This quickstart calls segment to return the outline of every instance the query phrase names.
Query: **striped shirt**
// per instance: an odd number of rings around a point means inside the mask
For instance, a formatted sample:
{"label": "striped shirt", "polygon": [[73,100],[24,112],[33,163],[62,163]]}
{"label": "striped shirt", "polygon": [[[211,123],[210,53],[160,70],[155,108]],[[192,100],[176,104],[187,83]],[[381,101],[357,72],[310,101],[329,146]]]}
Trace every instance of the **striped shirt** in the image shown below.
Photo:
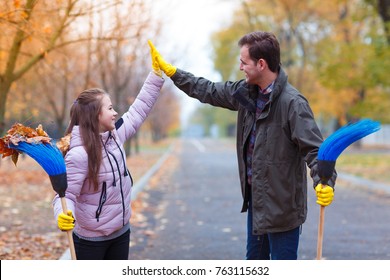
{"label": "striped shirt", "polygon": [[253,125],[252,130],[248,144],[246,157],[247,165],[247,176],[248,182],[251,186],[252,182],[252,163],[254,148],[256,140],[256,121],[260,115],[269,99],[271,93],[274,87],[274,82],[271,83],[271,84],[267,86],[264,90],[259,89],[259,92],[258,97],[256,103],[256,119]]}

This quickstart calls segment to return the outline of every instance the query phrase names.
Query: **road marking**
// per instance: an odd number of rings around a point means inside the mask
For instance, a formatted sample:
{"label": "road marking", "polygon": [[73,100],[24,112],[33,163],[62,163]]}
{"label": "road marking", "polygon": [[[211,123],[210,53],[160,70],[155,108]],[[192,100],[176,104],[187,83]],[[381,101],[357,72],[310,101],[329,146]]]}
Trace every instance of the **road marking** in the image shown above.
{"label": "road marking", "polygon": [[205,146],[199,141],[195,139],[191,140],[191,142],[198,150],[200,152],[204,153],[206,150]]}

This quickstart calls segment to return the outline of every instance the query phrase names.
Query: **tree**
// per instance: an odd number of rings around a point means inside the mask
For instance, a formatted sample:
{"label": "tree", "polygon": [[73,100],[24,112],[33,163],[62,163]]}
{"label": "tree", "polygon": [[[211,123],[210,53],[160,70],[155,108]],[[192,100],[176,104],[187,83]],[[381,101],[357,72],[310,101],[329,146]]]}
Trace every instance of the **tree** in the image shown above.
{"label": "tree", "polygon": [[[390,69],[389,56],[390,54],[384,31],[384,26],[374,8],[363,1],[348,1],[343,4],[339,10],[338,17],[331,20],[330,34],[318,43],[318,56],[316,66],[318,77],[322,85],[329,90],[322,98],[323,110],[328,115],[332,114],[339,120],[340,124],[344,124],[352,119],[363,117],[370,117],[381,121],[388,122],[390,118],[381,112],[390,105],[389,81],[386,75]],[[379,110],[373,110],[374,107],[383,108]]]}
{"label": "tree", "polygon": [[[385,122],[389,118],[375,110],[371,110],[375,105],[382,109],[390,105],[389,90],[389,80],[386,76],[389,71],[389,50],[386,38],[388,25],[385,18],[388,13],[388,1],[382,0],[357,0],[349,1],[329,0],[325,6],[318,0],[303,1],[295,0],[258,1],[250,0],[243,0],[241,7],[234,15],[231,25],[214,34],[213,39],[214,53],[214,65],[224,78],[237,79],[238,59],[237,42],[242,35],[253,30],[270,30],[278,37],[281,47],[282,65],[287,71],[291,83],[296,87],[309,99],[316,116],[330,120],[335,118],[342,124],[352,118],[369,116]],[[382,14],[383,22],[381,22],[377,10]],[[237,60],[234,68],[233,58]]]}
{"label": "tree", "polygon": [[387,40],[387,43],[390,44],[390,0],[366,0],[369,4],[373,5],[377,10],[384,23],[384,27]]}
{"label": "tree", "polygon": [[180,105],[178,99],[175,95],[174,91],[170,88],[163,88],[160,94],[160,96],[149,116],[147,121],[149,125],[152,136],[152,140],[155,142],[174,134],[179,130],[180,123],[179,122]]}
{"label": "tree", "polygon": [[104,10],[117,2],[115,1],[95,1],[94,4],[88,7],[83,1],[77,0],[56,1],[40,0],[26,0],[23,6],[19,0],[12,1],[2,1],[0,17],[0,25],[2,32],[0,36],[1,47],[0,98],[0,133],[4,131],[6,106],[10,90],[12,86],[50,53],[65,46],[89,40],[88,36],[80,36],[77,32],[77,28],[71,29],[72,25],[85,16],[100,9]]}

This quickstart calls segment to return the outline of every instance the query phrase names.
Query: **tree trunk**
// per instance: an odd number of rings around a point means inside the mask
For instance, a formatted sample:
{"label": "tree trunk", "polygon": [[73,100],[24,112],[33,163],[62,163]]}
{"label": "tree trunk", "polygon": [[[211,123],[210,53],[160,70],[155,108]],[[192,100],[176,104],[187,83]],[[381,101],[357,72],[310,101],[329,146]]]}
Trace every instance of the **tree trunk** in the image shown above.
{"label": "tree trunk", "polygon": [[390,0],[379,0],[378,3],[378,12],[384,22],[384,27],[386,34],[387,42],[390,43],[390,28],[389,24],[390,20]]}
{"label": "tree trunk", "polygon": [[5,120],[6,104],[7,96],[11,86],[11,82],[10,82],[2,76],[0,78],[0,137],[2,137],[5,131]]}

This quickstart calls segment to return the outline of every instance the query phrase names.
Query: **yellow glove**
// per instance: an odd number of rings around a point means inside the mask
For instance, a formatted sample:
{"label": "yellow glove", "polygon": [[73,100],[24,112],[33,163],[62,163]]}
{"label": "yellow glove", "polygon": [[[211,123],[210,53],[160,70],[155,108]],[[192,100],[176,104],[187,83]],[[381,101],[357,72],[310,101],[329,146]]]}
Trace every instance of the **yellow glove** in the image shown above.
{"label": "yellow glove", "polygon": [[160,69],[169,77],[173,76],[176,72],[177,68],[174,66],[166,62],[157,50],[153,44],[150,40],[148,40],[148,44],[149,44],[151,50],[150,50],[152,58],[153,68],[156,60],[158,64]]}
{"label": "yellow glove", "polygon": [[322,185],[320,182],[315,188],[317,199],[316,203],[322,206],[327,206],[331,204],[333,200],[334,196],[334,189],[331,187],[327,185]]}
{"label": "yellow glove", "polygon": [[74,224],[75,220],[72,214],[72,211],[68,209],[67,214],[61,213],[59,215],[57,221],[58,226],[62,231],[66,231],[71,230],[74,228]]}
{"label": "yellow glove", "polygon": [[150,51],[152,62],[152,68],[154,73],[161,77],[162,77],[162,72],[160,68],[159,63],[155,54],[156,51],[153,45],[149,39],[148,42],[148,43],[150,47]]}

